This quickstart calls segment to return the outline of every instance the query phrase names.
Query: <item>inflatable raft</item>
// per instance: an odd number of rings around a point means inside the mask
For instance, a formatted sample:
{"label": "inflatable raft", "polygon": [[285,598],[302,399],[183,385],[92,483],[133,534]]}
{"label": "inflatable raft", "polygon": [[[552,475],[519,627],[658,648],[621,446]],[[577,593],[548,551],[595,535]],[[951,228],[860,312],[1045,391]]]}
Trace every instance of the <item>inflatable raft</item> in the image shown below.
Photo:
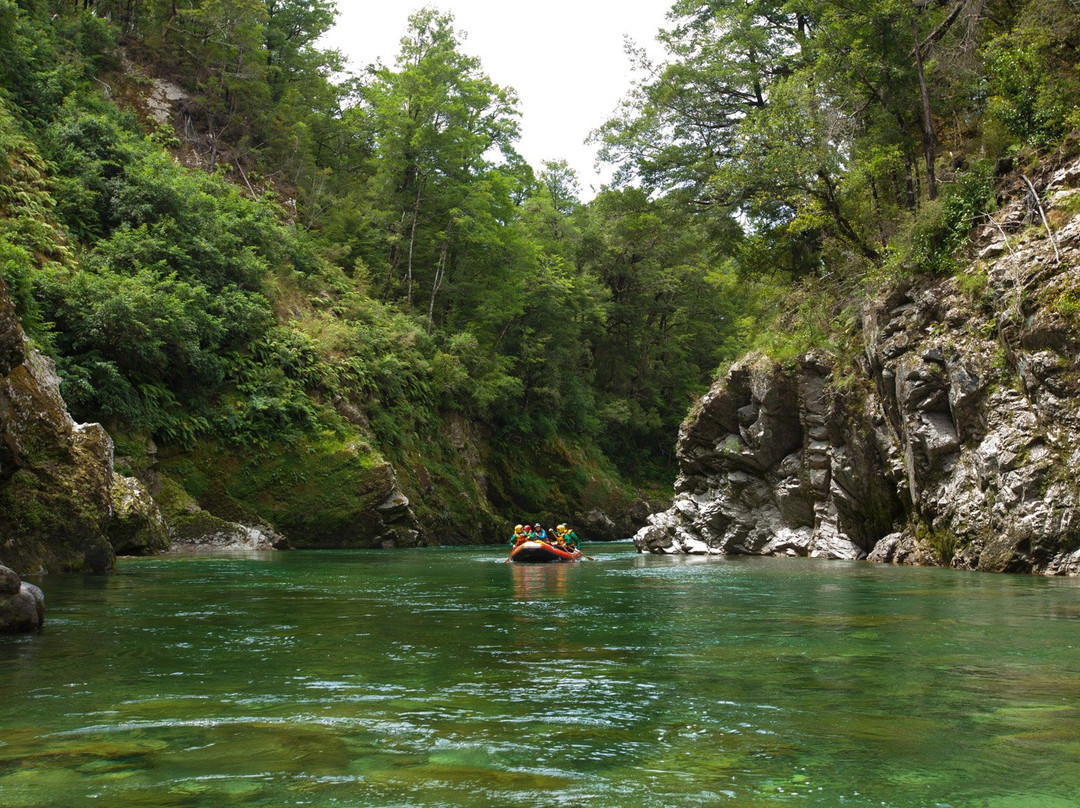
{"label": "inflatable raft", "polygon": [[578,550],[570,547],[562,548],[550,544],[546,542],[534,541],[526,541],[514,548],[509,557],[510,562],[521,563],[572,563],[581,559],[582,553]]}

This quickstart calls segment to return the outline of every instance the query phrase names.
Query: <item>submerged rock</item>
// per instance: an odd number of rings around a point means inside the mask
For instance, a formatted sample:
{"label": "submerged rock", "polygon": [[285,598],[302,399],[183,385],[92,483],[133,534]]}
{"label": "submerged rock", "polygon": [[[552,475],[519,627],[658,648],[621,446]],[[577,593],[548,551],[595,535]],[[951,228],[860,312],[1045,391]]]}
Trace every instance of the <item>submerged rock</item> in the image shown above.
{"label": "submerged rock", "polygon": [[43,592],[37,586],[21,581],[16,573],[7,567],[0,565],[0,633],[9,633],[35,631],[43,627],[45,620],[45,604]]}

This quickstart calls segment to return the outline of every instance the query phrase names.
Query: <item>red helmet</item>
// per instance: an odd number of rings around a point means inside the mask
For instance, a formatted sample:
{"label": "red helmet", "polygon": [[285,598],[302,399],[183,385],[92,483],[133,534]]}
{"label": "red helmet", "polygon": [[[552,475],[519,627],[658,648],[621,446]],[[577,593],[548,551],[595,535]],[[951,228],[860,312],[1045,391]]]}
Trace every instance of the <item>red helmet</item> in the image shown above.
{"label": "red helmet", "polygon": [[525,531],[529,531],[532,529],[530,525],[525,525],[524,528]]}

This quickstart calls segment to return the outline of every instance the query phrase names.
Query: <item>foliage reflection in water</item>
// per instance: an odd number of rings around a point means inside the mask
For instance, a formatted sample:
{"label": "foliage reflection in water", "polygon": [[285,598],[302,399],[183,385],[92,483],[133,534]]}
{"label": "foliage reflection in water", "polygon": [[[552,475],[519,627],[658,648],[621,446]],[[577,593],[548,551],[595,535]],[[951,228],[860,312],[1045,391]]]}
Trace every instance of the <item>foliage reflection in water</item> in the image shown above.
{"label": "foliage reflection in water", "polygon": [[793,559],[697,559],[636,556],[626,544],[591,551],[598,561],[576,565],[506,566],[492,549],[276,554],[125,561],[113,578],[47,578],[50,623],[42,635],[0,638],[0,803],[7,807],[101,804],[113,806],[686,805],[936,806],[1049,808],[1080,804],[1080,653],[1073,643],[1080,607],[1078,582]]}

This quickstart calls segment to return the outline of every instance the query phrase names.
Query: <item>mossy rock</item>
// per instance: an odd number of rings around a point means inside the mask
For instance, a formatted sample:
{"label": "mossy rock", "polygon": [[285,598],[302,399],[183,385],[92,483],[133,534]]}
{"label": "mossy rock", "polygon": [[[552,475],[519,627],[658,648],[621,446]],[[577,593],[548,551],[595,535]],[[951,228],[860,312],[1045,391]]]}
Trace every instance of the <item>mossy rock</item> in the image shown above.
{"label": "mossy rock", "polygon": [[[396,545],[413,541],[411,523],[390,525],[378,508],[398,494],[393,468],[357,441],[303,441],[258,453],[235,452],[205,444],[188,453],[161,458],[161,469],[173,487],[163,487],[161,498],[175,539],[221,527],[212,520],[222,518],[243,523],[266,521],[298,548],[355,548],[380,547],[392,540]],[[177,489],[190,496],[186,504]]]}
{"label": "mossy rock", "polygon": [[20,470],[0,488],[0,560],[21,574],[44,572],[110,572],[114,566],[115,554],[104,530],[108,517],[108,509],[100,510],[84,499],[77,487],[57,490],[51,483],[26,470]]}
{"label": "mossy rock", "polygon": [[142,484],[134,478],[116,475],[113,479],[111,498],[113,510],[108,529],[109,540],[117,554],[144,555],[168,550],[169,536],[165,519],[159,507]]}
{"label": "mossy rock", "polygon": [[349,444],[314,444],[287,450],[270,458],[249,458],[242,463],[224,488],[230,497],[250,507],[283,532],[296,547],[381,547],[387,527],[377,508],[396,494],[396,480],[391,466]]}
{"label": "mossy rock", "polygon": [[12,315],[6,292],[0,285],[0,506],[0,560],[19,573],[46,571],[110,571],[114,565],[114,552],[105,534],[111,510],[112,441],[100,424],[76,425],[69,416],[52,362],[35,350],[25,350],[21,328]]}
{"label": "mossy rock", "polygon": [[206,510],[187,492],[179,481],[166,477],[160,481],[157,501],[164,514],[171,545],[174,549],[183,548],[231,548],[268,549],[285,544],[281,536],[271,527],[255,516],[239,521],[227,520]]}

